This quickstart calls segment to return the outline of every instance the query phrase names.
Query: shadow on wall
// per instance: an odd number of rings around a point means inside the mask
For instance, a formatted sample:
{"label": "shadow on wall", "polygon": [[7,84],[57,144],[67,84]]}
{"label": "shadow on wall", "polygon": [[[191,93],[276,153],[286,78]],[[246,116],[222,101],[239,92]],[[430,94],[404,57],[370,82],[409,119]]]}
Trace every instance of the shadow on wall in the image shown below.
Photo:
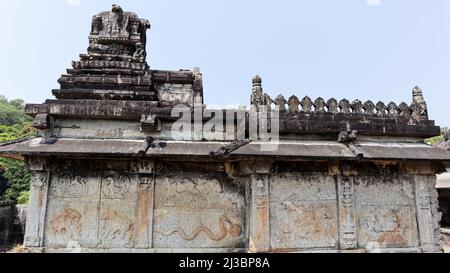
{"label": "shadow on wall", "polygon": [[0,202],[0,246],[5,246],[17,244],[22,244],[25,230],[27,205],[17,205],[11,202]]}

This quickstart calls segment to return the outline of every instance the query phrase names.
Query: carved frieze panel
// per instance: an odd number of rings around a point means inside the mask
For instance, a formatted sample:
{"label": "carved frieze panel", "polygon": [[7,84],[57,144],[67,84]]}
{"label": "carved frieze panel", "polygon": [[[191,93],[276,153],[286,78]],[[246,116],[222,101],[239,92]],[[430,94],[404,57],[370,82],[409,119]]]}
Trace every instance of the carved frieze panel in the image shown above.
{"label": "carved frieze panel", "polygon": [[120,248],[125,247],[132,247],[134,236],[134,215],[129,213],[133,210],[133,206],[126,206],[126,210],[119,206],[114,206],[110,204],[102,204],[102,207],[100,215],[100,224],[99,222],[100,231],[99,235],[102,248],[103,247],[116,247]]}
{"label": "carved frieze panel", "polygon": [[134,248],[135,242],[136,212],[138,204],[138,190],[141,185],[143,187],[152,181],[142,180],[136,175],[128,175],[121,173],[109,172],[105,172],[102,177],[101,192],[101,199],[99,221],[99,230],[98,239],[101,247],[108,248]]}
{"label": "carved frieze panel", "polygon": [[148,174],[152,174],[156,173],[160,171],[162,167],[161,164],[157,163],[153,161],[145,160],[140,160],[136,161],[131,161],[130,164],[130,171],[131,173]]}
{"label": "carved frieze panel", "polygon": [[129,176],[120,174],[107,174],[102,177],[102,182],[101,189],[102,199],[125,199],[128,194],[129,194],[131,186],[131,181]]}
{"label": "carved frieze panel", "polygon": [[337,233],[336,222],[337,217],[336,212],[336,205],[329,203],[290,202],[289,202],[271,204],[271,235],[272,249],[293,249],[319,247],[326,248],[336,248],[336,237]]}
{"label": "carved frieze panel", "polygon": [[51,199],[50,197],[48,207],[45,228],[45,245],[48,247],[69,247],[69,244],[76,243],[84,247],[95,247],[97,243],[98,221],[98,202],[87,200],[82,201],[79,199]]}
{"label": "carved frieze panel", "polygon": [[97,244],[98,222],[98,212],[100,192],[100,174],[93,172],[86,172],[82,173],[70,172],[62,172],[58,173],[54,173],[51,177],[50,189],[45,226],[45,241],[46,246],[55,247],[67,247],[70,243],[75,242],[85,247],[92,247]]}
{"label": "carved frieze panel", "polygon": [[205,174],[197,173],[189,173],[189,175],[168,175],[156,178],[155,182],[155,203],[154,220],[153,243],[155,248],[197,248],[239,248],[244,247],[245,214],[244,203],[244,195],[232,185],[223,183],[223,177],[211,177]]}
{"label": "carved frieze panel", "polygon": [[88,193],[88,189],[87,178],[83,176],[75,176],[69,173],[64,173],[57,175],[53,181],[52,187],[52,196],[62,198],[81,198],[85,197]]}
{"label": "carved frieze panel", "polygon": [[373,176],[361,176],[355,177],[355,198],[356,202],[355,206],[358,238],[358,246],[362,248],[389,248],[414,247],[418,246],[418,235],[416,213],[414,187],[412,176],[404,176],[396,174],[391,174],[382,178]]}
{"label": "carved frieze panel", "polygon": [[284,173],[273,176],[270,182],[270,224],[271,244],[272,250],[286,250],[316,248],[336,248],[338,240],[337,213],[337,203],[335,182],[332,177],[323,175],[312,175],[297,173]]}
{"label": "carved frieze panel", "polygon": [[364,207],[360,207],[361,211],[358,214],[358,239],[360,247],[367,247],[372,248],[376,247],[385,248],[413,247],[418,245],[415,211],[413,207],[398,207],[366,206]]}
{"label": "carved frieze panel", "polygon": [[90,200],[98,198],[98,192],[100,185],[100,174],[95,172],[90,172],[86,171],[82,172],[64,171],[60,172],[55,172],[52,176],[50,188],[50,193],[52,198],[67,199],[88,199]]}
{"label": "carved frieze panel", "polygon": [[194,92],[192,84],[164,84],[162,85],[157,85],[156,87],[160,103],[164,104],[167,103],[171,105],[182,104],[189,106],[193,106],[194,98]]}

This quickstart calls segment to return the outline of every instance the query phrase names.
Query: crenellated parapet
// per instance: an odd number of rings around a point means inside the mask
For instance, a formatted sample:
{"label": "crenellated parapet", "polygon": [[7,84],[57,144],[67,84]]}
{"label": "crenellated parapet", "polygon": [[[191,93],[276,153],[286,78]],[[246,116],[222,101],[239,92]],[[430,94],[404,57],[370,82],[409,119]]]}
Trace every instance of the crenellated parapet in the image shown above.
{"label": "crenellated parapet", "polygon": [[251,99],[252,109],[258,110],[261,105],[267,106],[267,109],[275,109],[282,112],[293,113],[318,113],[341,114],[362,114],[370,116],[375,116],[385,118],[397,118],[408,119],[410,125],[415,124],[428,119],[428,114],[427,105],[424,99],[422,89],[416,86],[412,91],[413,97],[412,103],[402,102],[398,104],[394,102],[387,103],[380,101],[376,103],[370,100],[364,102],[357,99],[352,101],[345,98],[340,100],[333,98],[326,100],[320,96],[313,100],[310,96],[306,96],[301,99],[294,94],[288,98],[281,94],[274,99],[270,98],[268,94],[264,93],[261,85],[262,81],[258,75],[253,78],[253,89]]}
{"label": "crenellated parapet", "polygon": [[268,112],[277,110],[280,116],[280,132],[289,133],[334,133],[351,129],[358,130],[359,134],[424,137],[429,137],[439,134],[439,128],[433,120],[429,120],[427,105],[424,99],[422,89],[416,86],[412,91],[412,103],[403,102],[399,103],[391,102],[387,103],[380,101],[376,102],[356,100],[351,101],[345,98],[339,100],[335,98],[325,99],[321,97],[313,98],[306,96],[301,99],[295,95],[287,97],[281,94],[273,99],[263,91],[261,78],[257,75],[253,80],[253,89],[251,99],[251,110],[258,111],[266,110]]}
{"label": "crenellated parapet", "polygon": [[293,95],[287,99],[282,95],[280,94],[273,100],[274,108],[283,111],[293,113],[300,112],[307,113],[356,114],[363,114],[381,117],[396,117],[411,118],[411,125],[422,120],[428,120],[428,116],[424,114],[422,108],[417,106],[414,102],[409,105],[405,102],[398,104],[394,102],[385,103],[381,101],[377,102],[376,104],[370,100],[363,102],[357,99],[351,102],[347,99],[336,100],[334,97],[326,100],[321,97],[317,98],[313,101],[309,96],[305,96],[300,100],[297,96]]}

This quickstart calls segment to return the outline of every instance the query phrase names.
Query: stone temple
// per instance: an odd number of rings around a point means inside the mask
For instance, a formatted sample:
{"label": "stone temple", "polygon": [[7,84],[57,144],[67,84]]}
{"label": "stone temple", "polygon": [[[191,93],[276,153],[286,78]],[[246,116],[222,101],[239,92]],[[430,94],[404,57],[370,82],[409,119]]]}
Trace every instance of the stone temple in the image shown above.
{"label": "stone temple", "polygon": [[202,75],[199,70],[162,71],[150,68],[146,60],[146,31],[151,27],[149,22],[115,5],[111,10],[93,16],[88,49],[59,80],[60,88],[52,91],[55,98],[40,104],[28,104],[25,111],[34,118],[33,126],[39,130],[38,137],[18,141],[0,146],[0,156],[23,159],[33,174],[24,245],[36,252],[387,252],[441,252],[439,228],[441,216],[435,184],[437,175],[450,165],[450,152],[425,144],[423,140],[440,134],[440,129],[429,117],[421,88],[415,87],[410,103],[367,102],[290,96],[287,100],[282,94],[273,99],[263,91],[261,77],[253,78],[250,110],[207,109],[203,101]]}

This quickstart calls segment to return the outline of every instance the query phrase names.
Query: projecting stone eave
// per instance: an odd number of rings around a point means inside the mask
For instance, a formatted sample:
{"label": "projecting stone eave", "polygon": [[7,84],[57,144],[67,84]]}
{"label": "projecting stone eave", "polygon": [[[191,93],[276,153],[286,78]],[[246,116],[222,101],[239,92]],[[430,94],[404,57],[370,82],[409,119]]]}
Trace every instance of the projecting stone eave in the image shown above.
{"label": "projecting stone eave", "polygon": [[450,152],[424,144],[404,143],[384,143],[360,142],[348,145],[334,141],[281,141],[277,144],[262,142],[253,142],[237,149],[222,157],[214,157],[210,155],[231,143],[227,142],[209,142],[171,141],[157,142],[149,144],[143,140],[63,139],[56,140],[51,144],[45,144],[47,140],[43,138],[36,138],[0,146],[0,157],[22,159],[26,156],[96,158],[143,158],[181,160],[207,160],[219,162],[226,161],[259,159],[272,160],[298,161],[307,160],[336,160],[359,161],[426,161],[439,162],[443,164],[450,164]]}

